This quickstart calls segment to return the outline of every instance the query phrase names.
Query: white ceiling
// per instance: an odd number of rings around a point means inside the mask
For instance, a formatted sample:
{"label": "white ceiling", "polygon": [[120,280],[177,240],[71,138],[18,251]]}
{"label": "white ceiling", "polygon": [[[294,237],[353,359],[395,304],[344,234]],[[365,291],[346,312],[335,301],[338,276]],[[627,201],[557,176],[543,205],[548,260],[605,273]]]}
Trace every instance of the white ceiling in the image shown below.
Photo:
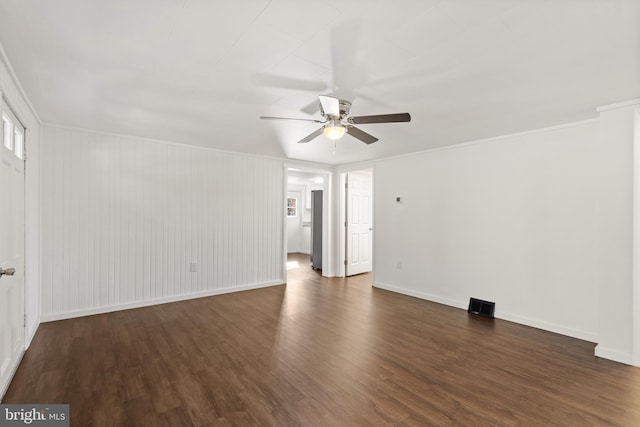
{"label": "white ceiling", "polygon": [[[304,0],[0,0],[0,41],[31,102],[44,123],[160,139],[221,149],[337,164],[362,161],[595,117],[595,107],[640,97],[640,0],[405,0],[401,1],[347,0],[308,1]],[[260,121],[260,115],[320,118],[300,110],[316,100],[319,93],[333,93],[353,101],[353,115],[411,112],[412,123],[360,125],[381,140],[368,146],[347,135],[334,146],[322,136],[307,144],[295,143],[318,127],[312,123]]]}

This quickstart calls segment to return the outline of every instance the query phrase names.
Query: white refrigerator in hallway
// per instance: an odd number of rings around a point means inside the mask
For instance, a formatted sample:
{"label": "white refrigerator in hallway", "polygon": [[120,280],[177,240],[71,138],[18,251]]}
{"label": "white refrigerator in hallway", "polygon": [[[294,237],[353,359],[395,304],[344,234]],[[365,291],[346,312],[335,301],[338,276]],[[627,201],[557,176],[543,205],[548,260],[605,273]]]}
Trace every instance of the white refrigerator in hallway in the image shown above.
{"label": "white refrigerator in hallway", "polygon": [[322,270],[322,236],[323,232],[322,228],[323,192],[322,190],[313,190],[311,193],[311,237],[310,250],[312,269]]}

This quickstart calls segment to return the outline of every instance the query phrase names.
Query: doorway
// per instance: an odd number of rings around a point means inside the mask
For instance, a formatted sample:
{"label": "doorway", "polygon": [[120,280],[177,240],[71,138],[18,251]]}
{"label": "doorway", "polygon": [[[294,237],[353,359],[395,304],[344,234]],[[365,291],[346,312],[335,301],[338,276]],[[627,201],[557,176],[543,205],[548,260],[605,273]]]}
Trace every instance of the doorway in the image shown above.
{"label": "doorway", "polygon": [[[317,251],[315,260],[321,259],[326,260],[325,256],[329,249],[326,242],[328,234],[328,220],[325,216],[328,210],[325,206],[321,205],[322,215],[312,216],[313,205],[312,200],[313,193],[321,189],[324,199],[327,199],[329,176],[328,172],[294,168],[287,168],[287,175],[285,220],[286,224],[286,237],[287,247],[286,251],[287,267],[287,274],[294,268],[312,268],[312,260],[313,250]],[[321,239],[312,240],[312,229],[321,230]],[[327,276],[330,270],[323,265],[321,274]],[[320,218],[319,223],[316,218]],[[316,219],[316,224],[312,222]]]}

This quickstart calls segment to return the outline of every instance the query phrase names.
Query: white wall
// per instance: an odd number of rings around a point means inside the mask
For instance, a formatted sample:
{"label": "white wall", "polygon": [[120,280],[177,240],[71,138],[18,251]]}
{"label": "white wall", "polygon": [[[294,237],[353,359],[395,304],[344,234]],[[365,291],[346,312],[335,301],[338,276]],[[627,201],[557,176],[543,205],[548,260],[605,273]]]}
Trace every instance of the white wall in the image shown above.
{"label": "white wall", "polygon": [[640,250],[640,101],[636,106],[634,116],[634,126],[633,145],[634,147],[633,174],[633,245],[632,266],[633,270],[632,274],[633,312],[632,316],[633,328],[632,336],[633,344],[632,364],[635,366],[640,366],[640,256],[639,258]]}
{"label": "white wall", "polygon": [[28,346],[40,323],[40,165],[40,147],[41,129],[39,120],[31,108],[19,87],[19,83],[12,77],[4,52],[0,45],[0,94],[5,97],[16,115],[26,128],[25,143],[27,158],[25,165],[25,268],[25,313],[27,317],[26,344]]}
{"label": "white wall", "polygon": [[[47,161],[43,163],[42,286],[42,320],[49,320],[262,286],[284,282],[283,259],[284,174],[282,161],[125,137],[48,127],[43,127],[43,154]],[[197,263],[197,273],[190,272],[191,262]]]}
{"label": "white wall", "polygon": [[[597,193],[599,174],[598,162],[599,152],[598,125],[595,120],[564,127],[544,130],[379,161],[375,164],[374,209],[375,226],[374,281],[377,286],[466,309],[470,296],[496,302],[496,316],[591,341],[598,340],[599,240]],[[403,197],[403,204],[396,204],[395,196]]]}
{"label": "white wall", "polygon": [[602,108],[600,115],[600,129],[601,149],[599,155],[599,162],[601,177],[599,184],[600,239],[599,244],[599,265],[600,285],[599,328],[600,340],[596,351],[596,355],[631,364],[633,360],[633,330],[634,308],[633,269],[633,234],[634,172],[633,168],[634,148],[634,124],[636,104],[618,108],[611,106]]}
{"label": "white wall", "polygon": [[305,186],[301,185],[295,185],[288,183],[288,196],[297,198],[296,216],[292,217],[287,216],[286,220],[287,224],[287,253],[298,253],[302,252],[303,246],[303,223],[305,196]]}

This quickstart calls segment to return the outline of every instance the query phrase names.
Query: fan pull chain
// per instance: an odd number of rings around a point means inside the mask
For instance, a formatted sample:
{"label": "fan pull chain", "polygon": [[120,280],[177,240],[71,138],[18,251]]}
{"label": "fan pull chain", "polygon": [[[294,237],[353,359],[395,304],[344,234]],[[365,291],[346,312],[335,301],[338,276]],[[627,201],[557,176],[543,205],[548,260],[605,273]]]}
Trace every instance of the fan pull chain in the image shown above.
{"label": "fan pull chain", "polygon": [[337,140],[333,140],[333,155],[337,154],[336,153]]}

